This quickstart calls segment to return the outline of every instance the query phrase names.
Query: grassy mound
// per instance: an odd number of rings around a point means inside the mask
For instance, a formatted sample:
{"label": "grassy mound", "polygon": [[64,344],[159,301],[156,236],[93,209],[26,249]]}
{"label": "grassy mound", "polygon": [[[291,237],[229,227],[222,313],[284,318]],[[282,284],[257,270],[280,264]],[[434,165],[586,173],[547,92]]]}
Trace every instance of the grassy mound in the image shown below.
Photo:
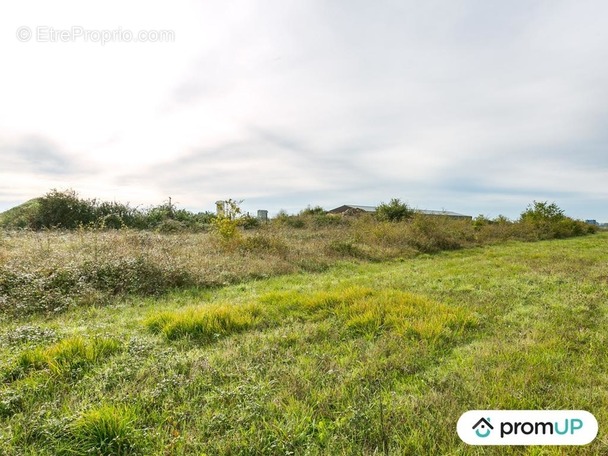
{"label": "grassy mound", "polygon": [[22,204],[0,213],[0,228],[17,229],[25,228],[29,227],[36,216],[40,207],[40,202],[41,198],[36,198],[29,200]]}

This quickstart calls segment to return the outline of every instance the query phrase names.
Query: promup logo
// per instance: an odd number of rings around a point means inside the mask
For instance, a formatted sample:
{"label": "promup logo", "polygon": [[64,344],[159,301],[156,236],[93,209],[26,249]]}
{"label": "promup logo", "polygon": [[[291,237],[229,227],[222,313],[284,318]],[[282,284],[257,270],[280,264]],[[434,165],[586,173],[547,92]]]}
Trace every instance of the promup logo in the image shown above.
{"label": "promup logo", "polygon": [[477,436],[481,438],[485,438],[489,436],[491,431],[494,429],[490,422],[490,417],[486,418],[481,418],[472,428],[475,432]]}
{"label": "promup logo", "polygon": [[466,443],[473,445],[586,445],[595,439],[598,431],[597,421],[591,413],[580,410],[494,410],[490,411],[470,411],[463,414],[458,421],[457,430],[459,437]]}

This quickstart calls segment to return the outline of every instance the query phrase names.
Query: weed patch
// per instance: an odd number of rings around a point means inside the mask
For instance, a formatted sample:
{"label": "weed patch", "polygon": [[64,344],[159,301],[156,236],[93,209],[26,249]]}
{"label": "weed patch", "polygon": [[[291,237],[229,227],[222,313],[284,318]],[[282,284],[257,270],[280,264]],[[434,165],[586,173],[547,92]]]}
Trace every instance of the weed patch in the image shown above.
{"label": "weed patch", "polygon": [[121,294],[132,294],[147,295],[158,294],[172,288],[179,287],[192,282],[186,272],[174,267],[163,267],[139,255],[135,258],[126,258],[114,260],[108,260],[100,263],[88,262],[83,265],[83,279],[97,289],[114,295]]}
{"label": "weed patch", "polygon": [[52,329],[34,325],[23,325],[13,329],[0,336],[0,340],[4,340],[8,346],[17,346],[23,344],[35,345],[40,343],[49,342],[54,342],[58,339],[58,335],[56,331]]}

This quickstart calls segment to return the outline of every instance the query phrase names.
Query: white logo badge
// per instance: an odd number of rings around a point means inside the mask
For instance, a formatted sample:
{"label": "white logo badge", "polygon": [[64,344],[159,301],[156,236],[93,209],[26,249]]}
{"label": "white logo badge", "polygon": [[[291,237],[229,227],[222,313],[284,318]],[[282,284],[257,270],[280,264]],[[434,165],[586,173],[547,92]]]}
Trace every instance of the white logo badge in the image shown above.
{"label": "white logo badge", "polygon": [[464,413],[457,422],[457,430],[459,437],[466,443],[472,445],[586,445],[594,440],[598,432],[598,422],[590,412],[579,410],[476,410]]}

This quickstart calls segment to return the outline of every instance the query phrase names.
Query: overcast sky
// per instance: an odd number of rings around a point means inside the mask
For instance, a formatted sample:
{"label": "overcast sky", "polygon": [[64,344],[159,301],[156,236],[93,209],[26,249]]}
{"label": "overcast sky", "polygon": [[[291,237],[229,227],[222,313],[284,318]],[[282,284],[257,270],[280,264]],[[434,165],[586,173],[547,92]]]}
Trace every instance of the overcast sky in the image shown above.
{"label": "overcast sky", "polygon": [[3,4],[0,11],[0,211],[55,189],[73,188],[84,196],[144,205],[159,204],[171,197],[178,205],[196,211],[213,210],[215,199],[242,198],[244,209],[295,212],[309,205],[331,208],[344,204],[372,205],[397,197],[417,208],[516,218],[532,200],[554,201],[574,218],[608,220],[608,1],[469,1],[339,0],[103,1],[22,1]]}

